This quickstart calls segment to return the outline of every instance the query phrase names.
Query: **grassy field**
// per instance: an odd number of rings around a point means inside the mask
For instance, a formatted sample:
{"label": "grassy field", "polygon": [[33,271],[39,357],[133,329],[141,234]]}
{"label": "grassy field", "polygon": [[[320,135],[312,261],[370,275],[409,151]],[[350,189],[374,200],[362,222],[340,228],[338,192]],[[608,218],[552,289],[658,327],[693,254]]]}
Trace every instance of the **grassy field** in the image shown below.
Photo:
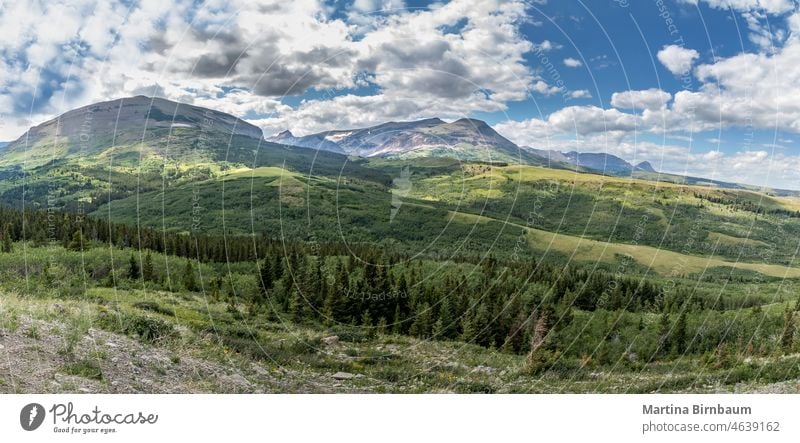
{"label": "grassy field", "polygon": [[[556,252],[568,257],[570,261],[577,261],[589,264],[601,262],[617,264],[620,256],[630,257],[640,265],[662,276],[675,276],[691,274],[700,274],[718,267],[730,270],[749,270],[771,277],[786,278],[800,278],[800,267],[783,266],[760,263],[734,262],[711,257],[702,257],[678,253],[649,246],[611,243],[544,231],[509,222],[505,222],[479,215],[450,211],[450,219],[462,223],[498,223],[524,230],[531,247],[545,255],[552,252]],[[747,242],[753,240],[741,239]]]}

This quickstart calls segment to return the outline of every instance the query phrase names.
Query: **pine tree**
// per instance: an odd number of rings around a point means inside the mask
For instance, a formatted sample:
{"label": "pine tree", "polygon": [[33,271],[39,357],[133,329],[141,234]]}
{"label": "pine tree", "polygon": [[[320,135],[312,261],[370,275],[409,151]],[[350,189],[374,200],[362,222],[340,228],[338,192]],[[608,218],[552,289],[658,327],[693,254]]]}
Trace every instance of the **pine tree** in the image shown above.
{"label": "pine tree", "polygon": [[145,281],[154,281],[155,279],[152,259],[150,251],[148,250],[145,256],[144,263],[142,269],[142,276]]}
{"label": "pine tree", "polygon": [[659,337],[658,335],[659,343],[658,352],[662,354],[669,348],[670,338],[670,326],[669,315],[666,311],[660,316],[659,327]]}
{"label": "pine tree", "polygon": [[372,337],[374,334],[374,329],[371,316],[369,310],[365,310],[362,316],[361,323],[362,327],[366,333],[367,337]]}
{"label": "pine tree", "polygon": [[454,338],[455,331],[453,327],[453,320],[450,305],[449,298],[445,296],[442,300],[439,309],[439,314],[437,319],[433,326],[433,337],[436,339],[445,340]]}
{"label": "pine tree", "polygon": [[273,280],[276,281],[281,279],[283,275],[283,260],[280,254],[275,254],[272,267],[272,272]]}
{"label": "pine tree", "polygon": [[392,334],[398,335],[402,334],[403,328],[403,319],[401,315],[400,308],[399,304],[395,307],[395,312],[393,317],[392,326]]}
{"label": "pine tree", "polygon": [[387,321],[385,317],[381,317],[376,328],[376,331],[379,336],[383,336],[386,335],[387,329]]}
{"label": "pine tree", "polygon": [[83,234],[81,230],[77,228],[73,233],[71,240],[67,247],[69,250],[76,251],[82,251],[84,248],[84,243],[85,245]]}
{"label": "pine tree", "polygon": [[687,351],[687,318],[685,308],[679,316],[677,321],[675,327],[672,345],[674,354],[681,355]]}
{"label": "pine tree", "polygon": [[423,303],[418,305],[418,309],[415,312],[415,319],[411,326],[410,331],[409,331],[411,335],[422,338],[428,338],[430,335],[432,327],[431,321],[432,317],[431,309],[428,303]]}
{"label": "pine tree", "polygon": [[291,297],[289,301],[289,305],[288,309],[292,320],[297,323],[302,322],[306,317],[306,304],[301,293],[299,289],[294,289],[291,293]]}
{"label": "pine tree", "polygon": [[2,246],[2,252],[9,253],[13,252],[13,246],[11,232],[11,224],[7,223],[4,227],[3,233]]}
{"label": "pine tree", "polygon": [[188,291],[193,292],[197,291],[197,283],[195,277],[194,270],[192,265],[191,260],[187,260],[184,270],[182,281],[184,288]]}
{"label": "pine tree", "polygon": [[273,276],[273,268],[265,261],[258,266],[258,272],[259,283],[263,297],[266,300],[268,293],[272,288],[274,283]]}
{"label": "pine tree", "polygon": [[223,279],[218,275],[214,277],[211,283],[210,299],[214,302],[219,301],[221,297],[221,293],[224,283]]}
{"label": "pine tree", "polygon": [[473,319],[473,315],[469,310],[462,315],[461,320],[461,326],[462,330],[460,340],[469,343],[474,343],[476,336],[476,330]]}
{"label": "pine tree", "polygon": [[550,366],[551,362],[558,358],[558,354],[549,349],[550,334],[553,324],[553,319],[554,309],[550,306],[544,306],[535,323],[528,356],[526,361],[528,370],[533,373],[537,373],[546,369]]}
{"label": "pine tree", "polygon": [[531,344],[531,354],[535,353],[545,346],[552,326],[552,321],[553,309],[548,306],[544,307],[535,324]]}
{"label": "pine tree", "polygon": [[140,271],[139,264],[135,257],[133,253],[131,253],[129,261],[128,277],[133,280],[138,280],[141,276]]}
{"label": "pine tree", "polygon": [[791,353],[793,348],[795,330],[794,313],[791,309],[787,308],[784,314],[784,326],[783,331],[781,337],[781,346],[784,353],[787,354]]}
{"label": "pine tree", "polygon": [[491,319],[486,303],[479,303],[476,310],[475,308],[472,328],[473,327],[475,335],[473,341],[482,346],[488,347],[494,344],[494,339],[489,332],[489,328]]}

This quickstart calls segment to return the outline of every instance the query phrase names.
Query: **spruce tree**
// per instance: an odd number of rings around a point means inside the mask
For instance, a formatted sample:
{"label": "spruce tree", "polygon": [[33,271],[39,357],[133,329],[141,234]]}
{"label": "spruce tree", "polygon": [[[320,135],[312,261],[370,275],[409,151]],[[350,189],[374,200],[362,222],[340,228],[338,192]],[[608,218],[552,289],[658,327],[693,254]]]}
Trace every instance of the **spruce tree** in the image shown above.
{"label": "spruce tree", "polygon": [[461,326],[462,330],[460,340],[469,343],[474,343],[476,336],[476,331],[473,319],[473,315],[470,311],[466,311],[461,318]]}
{"label": "spruce tree", "polygon": [[142,269],[142,276],[145,281],[154,281],[155,277],[154,275],[154,271],[152,259],[150,251],[148,250],[145,256],[144,263]]}
{"label": "spruce tree", "polygon": [[545,306],[542,309],[535,323],[528,356],[526,361],[529,372],[537,373],[546,369],[554,358],[558,355],[550,351],[549,346],[549,342],[551,341],[550,334],[553,324],[554,309],[550,306]]}
{"label": "spruce tree", "polygon": [[84,248],[84,238],[81,230],[77,228],[73,233],[71,240],[68,244],[67,249],[74,251],[82,251]]}
{"label": "spruce tree", "polygon": [[266,300],[269,292],[272,288],[274,283],[273,276],[273,270],[271,266],[265,261],[260,263],[258,267],[258,279],[263,299]]}
{"label": "spruce tree", "polygon": [[415,319],[410,328],[410,334],[417,337],[424,338],[428,338],[430,335],[432,327],[432,313],[429,305],[427,302],[419,305],[417,310],[415,312]]}
{"label": "spruce tree", "polygon": [[794,341],[795,328],[794,315],[794,311],[788,308],[784,311],[784,326],[783,331],[781,335],[781,346],[784,353],[788,354],[792,352]]}
{"label": "spruce tree", "polygon": [[128,277],[133,280],[137,280],[141,277],[139,265],[133,253],[131,253],[129,261]]}
{"label": "spruce tree", "polygon": [[191,261],[187,259],[183,274],[182,281],[183,285],[186,290],[190,292],[194,292],[198,289],[193,267]]}
{"label": "spruce tree", "polygon": [[13,245],[11,235],[11,224],[7,223],[4,227],[3,234],[2,248],[2,252],[9,253],[13,252]]}
{"label": "spruce tree", "polygon": [[666,311],[662,313],[659,321],[658,352],[662,354],[669,348],[670,338],[670,326],[669,315]]}
{"label": "spruce tree", "polygon": [[395,312],[393,318],[392,325],[392,334],[398,335],[402,334],[403,328],[403,319],[400,312],[400,308],[399,304],[395,307]]}
{"label": "spruce tree", "polygon": [[365,310],[362,316],[361,323],[363,329],[368,337],[373,337],[375,332],[373,326],[372,317],[369,310]]}
{"label": "spruce tree", "polygon": [[684,309],[679,316],[675,326],[673,341],[673,352],[680,356],[687,351],[687,317],[685,309]]}
{"label": "spruce tree", "polygon": [[288,308],[292,321],[298,323],[303,321],[306,317],[306,303],[299,289],[292,290]]}
{"label": "spruce tree", "polygon": [[454,322],[452,316],[449,299],[446,295],[440,304],[438,317],[433,327],[433,337],[436,339],[445,340],[454,338],[455,331],[453,325]]}

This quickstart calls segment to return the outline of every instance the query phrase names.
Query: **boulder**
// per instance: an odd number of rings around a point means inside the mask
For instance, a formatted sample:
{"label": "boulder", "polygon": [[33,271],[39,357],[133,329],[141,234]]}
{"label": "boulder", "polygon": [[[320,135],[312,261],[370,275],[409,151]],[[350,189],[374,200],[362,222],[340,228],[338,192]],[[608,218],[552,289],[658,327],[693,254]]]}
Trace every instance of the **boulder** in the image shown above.
{"label": "boulder", "polygon": [[334,374],[333,373],[332,378],[336,380],[350,380],[356,377],[355,376],[355,375],[350,373],[344,372],[338,372]]}
{"label": "boulder", "polygon": [[339,338],[338,336],[335,335],[331,336],[325,337],[321,339],[321,343],[325,345],[326,346],[332,346],[338,344]]}

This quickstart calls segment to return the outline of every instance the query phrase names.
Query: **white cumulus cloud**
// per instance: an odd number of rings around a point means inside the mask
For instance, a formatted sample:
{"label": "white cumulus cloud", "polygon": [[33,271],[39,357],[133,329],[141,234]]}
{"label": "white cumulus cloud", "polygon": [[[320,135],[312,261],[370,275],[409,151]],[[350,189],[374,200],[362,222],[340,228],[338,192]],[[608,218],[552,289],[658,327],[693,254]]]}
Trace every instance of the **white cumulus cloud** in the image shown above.
{"label": "white cumulus cloud", "polygon": [[693,49],[689,49],[676,45],[666,45],[657,54],[658,59],[673,75],[682,75],[690,71],[695,60],[699,58],[699,53]]}

